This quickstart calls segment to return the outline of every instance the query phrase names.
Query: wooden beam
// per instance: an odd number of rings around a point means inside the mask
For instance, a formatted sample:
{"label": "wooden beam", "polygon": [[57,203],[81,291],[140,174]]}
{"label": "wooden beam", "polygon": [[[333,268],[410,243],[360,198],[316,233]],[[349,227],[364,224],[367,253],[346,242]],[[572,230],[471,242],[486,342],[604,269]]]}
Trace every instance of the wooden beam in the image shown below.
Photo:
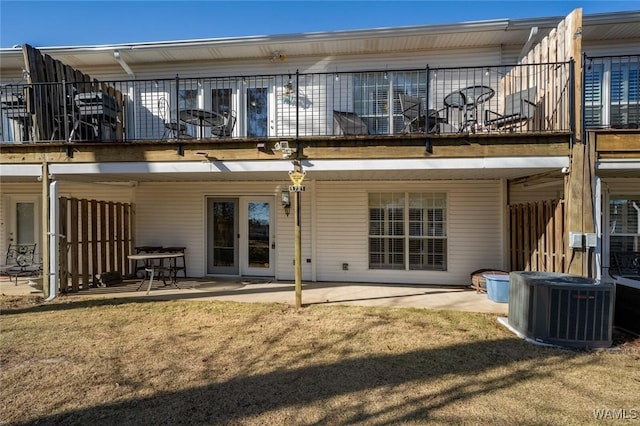
{"label": "wooden beam", "polygon": [[[66,157],[65,144],[56,143],[36,144],[4,144],[0,153],[0,164],[17,164],[40,163],[44,157],[48,162],[81,163],[92,162],[201,161],[202,157],[195,154],[205,150],[212,157],[222,161],[241,160],[272,160],[282,158],[274,151],[261,152],[250,142],[241,140],[222,144],[208,141],[183,143],[183,155],[177,154],[175,143],[160,142],[138,143],[73,143],[74,158]],[[480,139],[470,143],[465,139],[434,141],[433,154],[425,154],[424,140],[389,140],[339,142],[319,141],[304,141],[304,154],[311,159],[374,159],[397,158],[467,158],[528,156],[569,156],[569,135],[547,137],[502,139]]]}
{"label": "wooden beam", "polygon": [[625,152],[640,153],[640,134],[637,130],[633,131],[623,131],[592,132],[593,137],[590,139],[595,141],[596,149],[599,153],[604,152]]}

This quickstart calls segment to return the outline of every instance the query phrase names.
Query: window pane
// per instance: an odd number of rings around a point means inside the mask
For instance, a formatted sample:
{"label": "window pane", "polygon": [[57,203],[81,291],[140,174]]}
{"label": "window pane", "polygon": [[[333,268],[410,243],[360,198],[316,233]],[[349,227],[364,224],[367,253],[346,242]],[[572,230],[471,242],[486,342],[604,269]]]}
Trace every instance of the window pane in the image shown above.
{"label": "window pane", "polygon": [[30,202],[16,202],[17,237],[16,242],[19,244],[32,244],[36,242],[35,239],[34,225],[35,221],[35,208],[34,203]]}
{"label": "window pane", "polygon": [[354,90],[353,94],[354,104],[354,110],[361,118],[366,123],[371,134],[389,134],[389,106],[388,102],[389,96],[389,82],[384,77],[384,73],[360,73],[354,75]]}
{"label": "window pane", "polygon": [[180,110],[196,108],[198,107],[198,100],[197,102],[198,94],[198,89],[180,89],[179,92],[179,101],[178,105]]}
{"label": "window pane", "polygon": [[609,207],[610,252],[631,251],[640,251],[640,196],[631,196],[627,197],[621,196],[616,196],[610,200]]}
{"label": "window pane", "polygon": [[[408,268],[414,270],[446,270],[446,193],[413,193],[408,195],[393,193],[371,193],[369,197],[369,256],[371,269],[403,269]],[[405,217],[405,200],[409,208],[407,217]],[[406,248],[410,257],[406,259]]]}
{"label": "window pane", "polygon": [[603,64],[587,64],[585,76],[584,95],[585,106],[584,104],[585,126],[598,127],[603,125],[602,114],[602,88]]}
{"label": "window pane", "polygon": [[219,114],[229,113],[231,110],[231,89],[228,88],[224,89],[212,89],[212,111],[216,112]]}

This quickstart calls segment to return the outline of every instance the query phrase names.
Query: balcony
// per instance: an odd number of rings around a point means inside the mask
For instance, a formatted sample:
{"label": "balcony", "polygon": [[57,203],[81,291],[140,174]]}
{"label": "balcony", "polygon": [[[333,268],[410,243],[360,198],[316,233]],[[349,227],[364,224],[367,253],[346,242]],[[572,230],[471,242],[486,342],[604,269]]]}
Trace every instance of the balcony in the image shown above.
{"label": "balcony", "polygon": [[539,135],[571,132],[574,106],[572,100],[573,74],[571,62],[491,67],[437,68],[352,72],[304,73],[198,78],[181,78],[148,80],[67,82],[3,85],[1,89],[0,143],[70,143],[103,142],[132,143],[142,141],[274,139],[373,139],[377,137],[434,138],[479,137],[483,135]]}

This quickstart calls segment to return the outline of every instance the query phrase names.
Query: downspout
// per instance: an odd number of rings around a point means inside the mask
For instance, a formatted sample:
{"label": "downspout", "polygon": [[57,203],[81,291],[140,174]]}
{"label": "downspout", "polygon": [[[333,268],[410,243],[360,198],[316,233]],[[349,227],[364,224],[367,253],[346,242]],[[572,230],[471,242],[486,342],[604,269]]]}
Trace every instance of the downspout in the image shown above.
{"label": "downspout", "polygon": [[594,186],[594,216],[596,240],[596,244],[594,256],[595,266],[595,280],[599,282],[603,280],[602,267],[603,263],[602,256],[603,247],[602,247],[604,235],[603,230],[602,203],[602,182],[600,177],[596,175]]}
{"label": "downspout", "polygon": [[52,181],[49,186],[49,258],[49,295],[45,301],[51,301],[57,297],[59,288],[59,249],[58,251],[60,237],[59,230],[59,219],[58,221],[59,212],[58,193],[59,193],[57,181]]}
{"label": "downspout", "polygon": [[538,32],[538,28],[539,27],[535,26],[531,28],[529,36],[527,41],[522,48],[518,58],[518,64],[529,52],[529,51],[535,40],[535,38]]}
{"label": "downspout", "polygon": [[130,97],[133,101],[132,115],[132,119],[133,127],[131,131],[132,135],[132,139],[136,139],[137,119],[137,115],[135,105],[136,96],[135,81],[135,75],[133,71],[130,67],[124,60],[121,56],[119,50],[113,50],[114,57],[118,63],[128,75],[130,80],[132,80],[132,84],[130,88]]}
{"label": "downspout", "polygon": [[[636,210],[637,214],[637,233],[639,233],[640,235],[640,208],[636,202],[634,200],[632,203],[633,208]],[[637,251],[638,249],[638,247],[633,248]]]}

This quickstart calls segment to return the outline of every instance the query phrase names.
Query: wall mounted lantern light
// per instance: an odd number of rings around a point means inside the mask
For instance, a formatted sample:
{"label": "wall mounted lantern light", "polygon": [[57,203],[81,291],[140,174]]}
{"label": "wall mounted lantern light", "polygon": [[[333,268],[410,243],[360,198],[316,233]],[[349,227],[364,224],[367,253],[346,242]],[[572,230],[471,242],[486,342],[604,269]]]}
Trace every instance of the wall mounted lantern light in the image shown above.
{"label": "wall mounted lantern light", "polygon": [[285,213],[288,217],[290,213],[291,204],[290,199],[290,194],[288,190],[289,189],[282,189],[281,194],[281,203],[284,208]]}

